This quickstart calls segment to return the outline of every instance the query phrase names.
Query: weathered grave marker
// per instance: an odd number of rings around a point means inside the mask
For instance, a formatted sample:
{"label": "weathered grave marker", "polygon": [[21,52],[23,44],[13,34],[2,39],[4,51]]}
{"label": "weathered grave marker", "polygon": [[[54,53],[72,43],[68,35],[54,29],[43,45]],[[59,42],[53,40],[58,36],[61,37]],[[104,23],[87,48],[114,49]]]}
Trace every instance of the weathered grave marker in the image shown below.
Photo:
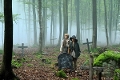
{"label": "weathered grave marker", "polygon": [[22,46],[19,46],[17,47],[22,49],[22,58],[24,55],[24,48],[28,48],[28,46],[24,46],[24,43],[22,43]]}
{"label": "weathered grave marker", "polygon": [[90,49],[89,44],[93,43],[91,42],[89,42],[87,38],[86,41],[87,42],[82,44],[87,44],[89,56],[90,57],[89,62],[89,67],[81,67],[81,69],[88,70],[89,70],[89,80],[93,80],[93,73],[95,69],[98,73],[97,76],[98,74],[98,80],[101,80],[101,72],[102,72],[104,68],[102,67],[93,67],[93,55],[90,54]]}
{"label": "weathered grave marker", "polygon": [[86,43],[82,43],[85,44],[87,44],[89,56],[90,57],[89,62],[89,80],[93,80],[93,56],[90,55],[90,49],[89,44],[93,43],[91,42],[89,42],[88,39],[86,39]]}

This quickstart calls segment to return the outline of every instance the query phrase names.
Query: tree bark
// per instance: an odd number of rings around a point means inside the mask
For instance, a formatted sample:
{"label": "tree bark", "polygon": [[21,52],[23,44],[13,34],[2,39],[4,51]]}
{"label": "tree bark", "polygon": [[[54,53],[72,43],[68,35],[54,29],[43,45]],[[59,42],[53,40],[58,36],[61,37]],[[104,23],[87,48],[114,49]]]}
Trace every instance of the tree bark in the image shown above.
{"label": "tree bark", "polygon": [[[31,17],[31,10],[30,12],[31,8],[31,4],[28,4],[28,44],[30,47],[31,39],[31,35],[30,37],[31,33],[31,19],[30,21]],[[30,2],[31,0],[28,1]]]}
{"label": "tree bark", "polygon": [[58,44],[60,47],[61,40],[62,28],[62,19],[61,6],[61,0],[59,0],[59,32],[60,30],[59,35],[59,39]]}
{"label": "tree bark", "polygon": [[92,6],[93,10],[92,13],[93,25],[93,48],[96,48],[97,46],[97,13],[96,4],[96,0],[92,0]]}
{"label": "tree bark", "polygon": [[63,28],[64,26],[63,31],[63,36],[64,38],[64,34],[67,33],[68,33],[68,0],[63,0],[63,20],[64,24]]}
{"label": "tree bark", "polygon": [[106,5],[106,1],[104,0],[104,12],[105,10],[104,16],[105,20],[104,18],[105,27],[105,31],[106,35],[107,47],[109,44],[108,35],[107,22],[107,16]]}
{"label": "tree bark", "polygon": [[76,18],[77,30],[77,35],[76,35],[78,39],[78,43],[80,43],[80,26],[79,22],[80,24],[79,17],[79,0],[75,0],[75,6],[76,14]]}
{"label": "tree bark", "polygon": [[11,65],[12,57],[13,43],[13,25],[12,10],[12,0],[4,0],[4,14],[5,26],[5,30],[4,45],[4,51],[2,64],[1,69],[0,76],[0,80],[18,80],[20,79],[16,77],[12,70]]}
{"label": "tree bark", "polygon": [[46,36],[47,32],[47,10],[46,5],[47,7],[47,1],[45,0],[43,0],[43,47],[45,47],[46,38],[47,34]]}
{"label": "tree bark", "polygon": [[42,42],[43,38],[42,40],[43,35],[42,32],[43,34],[42,29],[43,29],[42,24],[42,1],[40,0],[38,0],[38,8],[39,20],[40,31],[39,38],[39,52],[42,53],[42,44],[43,40]]}
{"label": "tree bark", "polygon": [[33,6],[32,5],[33,13],[33,20],[34,32],[34,45],[37,45],[37,34],[36,21],[36,15],[35,4],[35,0],[32,0]]}

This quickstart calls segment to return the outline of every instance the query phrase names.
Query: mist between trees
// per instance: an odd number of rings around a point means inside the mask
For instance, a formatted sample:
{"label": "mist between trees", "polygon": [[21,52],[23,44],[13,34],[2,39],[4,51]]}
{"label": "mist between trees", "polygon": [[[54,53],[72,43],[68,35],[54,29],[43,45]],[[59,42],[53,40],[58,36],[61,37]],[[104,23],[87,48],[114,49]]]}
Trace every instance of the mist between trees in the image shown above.
{"label": "mist between trees", "polygon": [[[119,10],[120,6],[120,0],[44,0],[39,4],[38,0],[13,0],[13,10],[14,30],[13,35],[14,45],[21,45],[21,43],[25,43],[25,45],[31,46],[35,45],[39,45],[40,40],[40,29],[42,29],[41,37],[43,46],[56,45],[60,45],[61,41],[63,38],[63,34],[66,33],[70,34],[70,36],[75,35],[77,36],[79,43],[81,43],[85,42],[87,37],[91,42],[93,38],[93,43],[100,45],[104,45],[119,44],[120,34],[120,26],[119,22],[120,16]],[[3,4],[4,0],[0,0],[0,45],[2,48],[4,41],[4,27]],[[41,28],[39,24],[39,20],[41,17]],[[41,16],[39,12],[39,11],[41,11]],[[40,7],[39,5],[41,5],[41,9]]]}

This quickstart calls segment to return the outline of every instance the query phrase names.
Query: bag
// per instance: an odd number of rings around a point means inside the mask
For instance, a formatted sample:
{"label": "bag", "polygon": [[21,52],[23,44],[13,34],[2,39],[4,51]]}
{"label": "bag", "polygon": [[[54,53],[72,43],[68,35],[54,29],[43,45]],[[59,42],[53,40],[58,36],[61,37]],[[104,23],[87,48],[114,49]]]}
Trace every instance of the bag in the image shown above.
{"label": "bag", "polygon": [[73,50],[71,54],[71,57],[72,55],[74,59],[75,57],[75,51]]}

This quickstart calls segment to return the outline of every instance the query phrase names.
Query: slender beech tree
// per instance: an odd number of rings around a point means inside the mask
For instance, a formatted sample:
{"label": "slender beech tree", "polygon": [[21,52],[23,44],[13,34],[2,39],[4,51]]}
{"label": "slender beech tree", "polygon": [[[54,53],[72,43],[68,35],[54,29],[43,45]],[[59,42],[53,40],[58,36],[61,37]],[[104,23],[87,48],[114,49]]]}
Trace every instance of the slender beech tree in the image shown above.
{"label": "slender beech tree", "polygon": [[59,39],[58,44],[60,47],[61,39],[62,34],[61,36],[62,32],[62,18],[61,5],[61,0],[59,0],[59,32],[60,30],[59,35]]}
{"label": "slender beech tree", "polygon": [[[63,28],[63,35],[66,33],[68,33],[68,0],[63,0],[63,22],[64,22],[64,26],[63,26],[64,28]],[[64,36],[63,36],[64,37]]]}
{"label": "slender beech tree", "polygon": [[96,0],[92,0],[92,9],[93,9],[92,13],[93,25],[93,48],[96,48],[97,46],[97,11],[96,6],[97,8],[96,4]]}
{"label": "slender beech tree", "polygon": [[47,0],[43,0],[43,48],[45,45],[46,37],[47,35],[46,36],[47,32],[47,6],[46,8],[47,4]]}
{"label": "slender beech tree", "polygon": [[107,21],[107,14],[106,5],[106,1],[104,0],[104,19],[105,17],[104,21],[105,25],[105,31],[106,35],[107,47],[109,45],[108,34]]}
{"label": "slender beech tree", "polygon": [[15,75],[12,70],[11,64],[12,58],[13,44],[13,25],[12,10],[12,0],[4,0],[4,15],[5,25],[5,29],[4,44],[4,51],[2,64],[0,74],[0,80],[19,80]]}
{"label": "slender beech tree", "polygon": [[31,17],[31,3],[30,5],[31,0],[27,0],[29,1],[28,8],[28,44],[30,47],[31,38],[30,34],[31,36],[31,19],[30,21]]}
{"label": "slender beech tree", "polygon": [[40,31],[39,38],[39,52],[42,53],[42,41],[43,39],[42,38],[43,34],[42,29],[43,28],[42,25],[42,0],[38,0],[38,8],[39,20]]}
{"label": "slender beech tree", "polygon": [[52,3],[51,8],[51,24],[50,37],[50,42],[53,46],[53,34],[54,36],[53,31],[53,25],[54,17],[53,13],[54,15],[53,8],[53,0],[51,0],[51,5]]}
{"label": "slender beech tree", "polygon": [[79,15],[79,7],[80,3],[78,2],[81,0],[73,0],[75,1],[75,5],[76,17],[77,30],[77,33],[78,43],[80,43],[80,25],[79,22],[80,24]]}
{"label": "slender beech tree", "polygon": [[34,45],[37,45],[37,34],[36,21],[36,14],[35,1],[37,0],[32,0],[33,6],[32,4],[33,14],[33,25],[34,29],[33,27],[34,31]]}

